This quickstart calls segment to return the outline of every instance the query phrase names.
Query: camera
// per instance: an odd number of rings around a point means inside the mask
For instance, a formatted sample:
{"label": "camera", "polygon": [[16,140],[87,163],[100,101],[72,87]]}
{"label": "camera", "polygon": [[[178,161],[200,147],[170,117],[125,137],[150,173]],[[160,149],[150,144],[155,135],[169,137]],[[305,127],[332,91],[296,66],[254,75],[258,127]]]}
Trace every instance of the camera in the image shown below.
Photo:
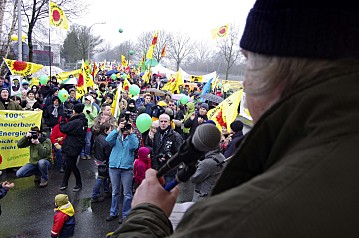
{"label": "camera", "polygon": [[124,133],[125,131],[129,131],[132,127],[132,125],[131,124],[127,122],[124,127],[125,128],[121,128],[121,132]]}
{"label": "camera", "polygon": [[125,118],[126,122],[128,122],[130,118],[131,112],[129,111],[125,111]]}
{"label": "camera", "polygon": [[38,136],[37,131],[30,131],[31,135],[31,139],[38,139]]}
{"label": "camera", "polygon": [[66,117],[69,118],[73,115],[73,109],[71,109],[65,108],[63,111]]}

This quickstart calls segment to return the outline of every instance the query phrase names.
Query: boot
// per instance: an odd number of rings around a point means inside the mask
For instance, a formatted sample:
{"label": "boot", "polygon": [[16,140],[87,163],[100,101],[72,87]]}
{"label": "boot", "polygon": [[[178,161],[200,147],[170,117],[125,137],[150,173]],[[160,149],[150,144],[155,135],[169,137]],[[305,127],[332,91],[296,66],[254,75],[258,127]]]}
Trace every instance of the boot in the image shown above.
{"label": "boot", "polygon": [[48,181],[46,180],[41,178],[41,183],[40,181],[39,187],[42,188],[46,187],[48,185]]}

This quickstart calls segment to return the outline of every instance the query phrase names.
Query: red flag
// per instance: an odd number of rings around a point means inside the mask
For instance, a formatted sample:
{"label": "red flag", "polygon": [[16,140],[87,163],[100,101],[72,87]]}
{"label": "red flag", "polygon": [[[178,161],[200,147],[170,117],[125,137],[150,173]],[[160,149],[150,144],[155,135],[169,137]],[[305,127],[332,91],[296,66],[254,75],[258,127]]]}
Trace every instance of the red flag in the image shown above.
{"label": "red flag", "polygon": [[155,32],[155,33],[152,40],[151,45],[156,45],[157,43],[157,32]]}
{"label": "red flag", "polygon": [[161,57],[164,58],[166,54],[166,45],[165,43],[161,53]]}

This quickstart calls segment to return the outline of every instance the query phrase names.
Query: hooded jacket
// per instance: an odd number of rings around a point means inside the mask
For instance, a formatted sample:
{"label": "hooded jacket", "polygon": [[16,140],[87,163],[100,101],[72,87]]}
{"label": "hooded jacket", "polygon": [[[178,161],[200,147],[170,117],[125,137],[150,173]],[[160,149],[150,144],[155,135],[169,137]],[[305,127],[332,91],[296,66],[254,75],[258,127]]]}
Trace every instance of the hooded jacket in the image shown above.
{"label": "hooded jacket", "polygon": [[[74,235],[74,230],[76,221],[75,220],[75,216],[74,218],[75,213],[74,209],[71,203],[70,203],[67,198],[67,202],[64,204],[57,204],[58,207],[55,209],[56,213],[54,216],[54,221],[53,226],[51,232],[51,237],[70,237]],[[57,199],[60,195],[62,197],[67,197],[67,195],[61,194],[60,194],[56,196]],[[65,199],[62,200],[66,200],[66,198]]]}
{"label": "hooded jacket", "polygon": [[198,162],[196,171],[189,180],[194,184],[194,192],[192,202],[196,202],[203,199],[203,198],[208,196],[212,190],[222,170],[223,166],[221,163],[225,159],[224,155],[220,151],[220,149],[218,149],[207,152],[204,159]]}
{"label": "hooded jacket", "polygon": [[63,153],[69,156],[78,156],[81,152],[82,149],[85,144],[86,132],[88,127],[87,120],[84,114],[80,113],[70,118],[68,123],[67,124],[64,117],[60,124],[60,131],[65,134],[67,135],[65,141],[63,142],[62,149],[62,153]]}
{"label": "hooded jacket", "polygon": [[40,159],[47,159],[51,164],[52,162],[52,146],[51,142],[49,138],[47,138],[45,133],[42,133],[40,138],[39,139],[40,144],[35,144],[31,143],[31,138],[29,138],[25,136],[20,139],[17,144],[18,148],[23,148],[30,147],[30,156],[29,163],[33,164],[37,164]]}
{"label": "hooded jacket", "polygon": [[138,151],[138,159],[135,160],[134,167],[134,179],[136,184],[139,185],[140,185],[142,181],[145,177],[145,173],[147,169],[151,168],[151,159],[148,155],[150,154],[150,149],[146,147],[141,147]]}
{"label": "hooded jacket", "polygon": [[224,235],[228,237],[289,237],[293,238],[312,237],[352,237],[359,232],[358,219],[359,209],[357,205],[359,198],[359,191],[356,187],[359,180],[359,156],[359,112],[357,108],[359,104],[359,68],[346,65],[347,69],[341,68],[322,72],[306,83],[299,84],[264,113],[237,149],[234,157],[225,168],[212,191],[212,195],[206,199],[193,205],[185,214],[177,228],[175,233],[170,236],[172,228],[165,214],[154,205],[142,204],[133,208],[125,221],[112,237],[138,237],[145,234],[149,237],[220,237]]}

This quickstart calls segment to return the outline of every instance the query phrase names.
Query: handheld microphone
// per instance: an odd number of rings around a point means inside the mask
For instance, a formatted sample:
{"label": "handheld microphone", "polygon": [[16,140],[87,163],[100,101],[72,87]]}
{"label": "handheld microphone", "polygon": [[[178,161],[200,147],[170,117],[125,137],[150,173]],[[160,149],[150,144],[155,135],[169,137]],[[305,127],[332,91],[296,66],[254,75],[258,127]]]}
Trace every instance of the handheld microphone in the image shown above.
{"label": "handheld microphone", "polygon": [[221,133],[215,125],[211,124],[202,124],[197,127],[193,136],[187,139],[180,147],[177,153],[172,156],[158,171],[157,176],[159,178],[166,174],[183,162],[183,163],[188,164],[192,162],[196,161],[203,155],[207,152],[218,148],[221,137]]}

